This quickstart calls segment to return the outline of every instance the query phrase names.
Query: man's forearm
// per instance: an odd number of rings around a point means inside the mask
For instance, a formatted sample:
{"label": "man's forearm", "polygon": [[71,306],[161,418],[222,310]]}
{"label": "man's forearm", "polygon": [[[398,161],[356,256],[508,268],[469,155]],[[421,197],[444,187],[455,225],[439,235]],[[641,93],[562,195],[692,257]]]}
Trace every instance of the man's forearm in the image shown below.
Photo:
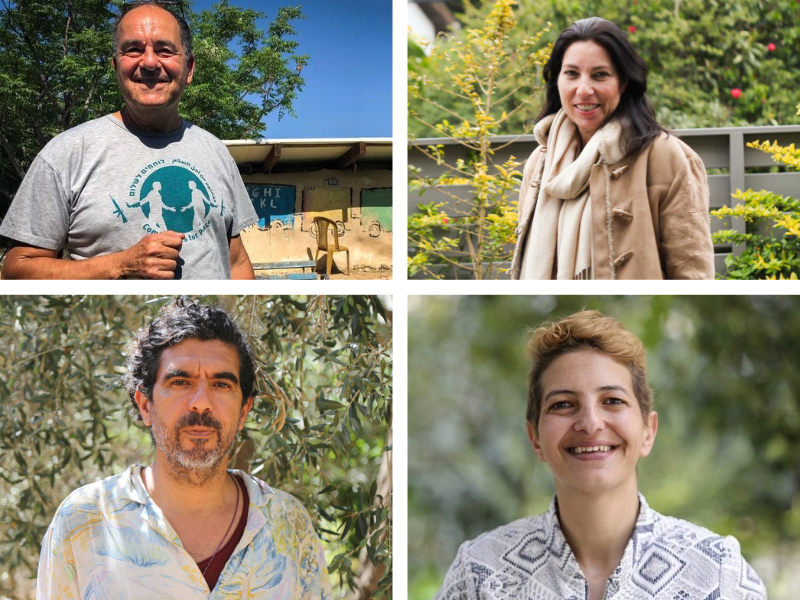
{"label": "man's forearm", "polygon": [[3,269],[3,277],[9,279],[117,279],[125,277],[149,279],[173,279],[184,234],[170,231],[146,235],[131,247],[121,251],[78,261],[72,261],[60,259],[57,251],[33,246],[18,245],[11,248],[8,252]]}
{"label": "man's forearm", "polygon": [[248,255],[243,260],[239,260],[236,264],[231,264],[231,279],[246,280],[244,279],[251,280],[255,279],[254,271]]}
{"label": "man's forearm", "polygon": [[79,261],[47,257],[13,257],[14,248],[8,252],[1,275],[5,279],[118,279],[122,275],[117,254],[111,254]]}
{"label": "man's forearm", "polygon": [[255,279],[255,277],[251,261],[242,241],[241,236],[233,236],[229,241],[230,262],[231,274],[232,279],[250,280]]}

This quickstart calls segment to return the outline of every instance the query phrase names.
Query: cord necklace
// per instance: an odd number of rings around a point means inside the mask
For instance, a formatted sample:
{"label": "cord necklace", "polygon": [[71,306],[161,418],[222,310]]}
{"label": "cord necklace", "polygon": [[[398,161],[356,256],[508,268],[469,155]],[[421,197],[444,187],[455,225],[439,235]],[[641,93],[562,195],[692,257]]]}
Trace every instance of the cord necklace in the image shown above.
{"label": "cord necklace", "polygon": [[[234,483],[236,488],[237,494],[237,499],[236,506],[233,517],[227,531],[220,542],[202,573],[203,578],[206,572],[212,563],[215,557],[222,546],[223,543],[227,537],[236,518],[236,514],[238,513],[238,508],[240,492],[238,482],[237,484],[234,478]],[[233,478],[233,477],[229,472],[228,474]]]}

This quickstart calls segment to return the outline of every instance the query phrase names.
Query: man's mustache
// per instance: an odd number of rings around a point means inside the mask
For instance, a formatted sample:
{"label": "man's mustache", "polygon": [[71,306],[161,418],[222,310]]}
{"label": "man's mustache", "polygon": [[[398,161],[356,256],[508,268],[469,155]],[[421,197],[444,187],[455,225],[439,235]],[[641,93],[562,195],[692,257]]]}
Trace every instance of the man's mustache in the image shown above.
{"label": "man's mustache", "polygon": [[176,431],[192,427],[202,427],[215,429],[218,433],[222,431],[222,424],[209,413],[204,413],[192,412],[179,419],[175,426]]}

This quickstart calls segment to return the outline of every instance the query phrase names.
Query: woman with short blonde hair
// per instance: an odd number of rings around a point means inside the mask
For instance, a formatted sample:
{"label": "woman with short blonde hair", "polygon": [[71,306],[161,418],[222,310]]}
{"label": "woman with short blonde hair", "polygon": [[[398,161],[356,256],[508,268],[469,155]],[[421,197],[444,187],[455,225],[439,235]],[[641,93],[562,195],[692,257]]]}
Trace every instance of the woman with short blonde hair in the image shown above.
{"label": "woman with short blonde hair", "polygon": [[741,554],[738,541],[680,519],[664,516],[652,509],[638,491],[636,468],[640,460],[649,454],[657,437],[658,415],[652,408],[652,393],[647,384],[644,348],[639,340],[617,321],[596,311],[585,311],[540,327],[531,334],[528,350],[532,361],[527,408],[527,432],[535,453],[554,475],[556,494],[547,513],[514,521],[462,544],[436,600],[514,599],[519,600],[562,599],[598,600],[685,599],[763,600],[767,597],[763,583]]}

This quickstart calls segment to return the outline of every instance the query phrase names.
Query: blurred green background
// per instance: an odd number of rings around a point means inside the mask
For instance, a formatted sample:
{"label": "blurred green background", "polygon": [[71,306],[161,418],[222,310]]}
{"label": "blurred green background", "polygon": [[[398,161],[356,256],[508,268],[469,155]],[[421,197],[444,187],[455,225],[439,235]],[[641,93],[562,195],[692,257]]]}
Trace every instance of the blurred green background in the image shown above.
{"label": "blurred green background", "polygon": [[717,532],[737,536],[746,557],[766,583],[772,600],[796,599],[800,583],[800,460],[796,457],[800,441],[800,297],[787,296],[409,296],[408,332],[409,458],[409,599],[427,600],[436,593],[460,543],[498,526],[546,510],[554,492],[551,474],[534,456],[525,433],[526,378],[529,366],[525,353],[526,331],[543,322],[584,309],[596,309],[616,318],[641,339],[648,350],[648,379],[654,391],[660,426],[654,450],[639,466],[639,485],[652,507],[664,514],[686,519]]}

